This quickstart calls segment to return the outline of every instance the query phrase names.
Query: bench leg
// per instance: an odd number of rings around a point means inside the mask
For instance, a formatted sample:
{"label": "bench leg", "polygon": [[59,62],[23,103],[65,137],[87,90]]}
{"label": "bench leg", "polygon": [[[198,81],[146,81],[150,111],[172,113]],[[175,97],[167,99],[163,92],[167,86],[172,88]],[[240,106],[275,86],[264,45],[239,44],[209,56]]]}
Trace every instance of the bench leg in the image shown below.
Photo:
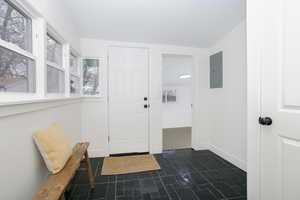
{"label": "bench leg", "polygon": [[63,193],[59,199],[60,200],[66,200],[65,195]]}
{"label": "bench leg", "polygon": [[89,178],[89,183],[91,188],[94,189],[95,185],[94,184],[94,179],[91,165],[90,161],[87,150],[85,153],[85,161],[87,165],[88,176]]}

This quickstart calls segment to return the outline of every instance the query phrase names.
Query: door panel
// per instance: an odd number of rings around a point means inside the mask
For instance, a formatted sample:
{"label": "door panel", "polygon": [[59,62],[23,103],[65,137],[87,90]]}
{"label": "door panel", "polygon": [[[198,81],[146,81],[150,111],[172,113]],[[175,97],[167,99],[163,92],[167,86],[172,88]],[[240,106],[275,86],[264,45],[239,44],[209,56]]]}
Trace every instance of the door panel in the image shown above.
{"label": "door panel", "polygon": [[272,126],[261,126],[261,200],[300,200],[300,192],[299,188],[300,182],[300,87],[300,64],[299,55],[300,49],[300,40],[299,36],[300,30],[299,26],[297,25],[300,18],[300,2],[292,0],[265,1],[265,10],[262,46],[262,75],[261,80],[262,88],[262,116],[268,116],[272,118],[273,122]]}
{"label": "door panel", "polygon": [[281,67],[283,79],[283,89],[284,95],[283,93],[284,102],[283,100],[285,106],[300,106],[300,92],[295,93],[296,90],[299,90],[300,80],[299,76],[300,72],[299,47],[299,36],[300,30],[299,21],[300,17],[299,6],[299,2],[294,0],[281,0],[282,20],[281,18],[282,24],[282,39],[282,63]]}
{"label": "door panel", "polygon": [[148,109],[143,107],[149,103],[143,99],[148,96],[148,49],[136,48],[110,47],[109,50],[109,121],[110,143],[110,153],[113,154],[120,153],[143,152],[148,152]]}
{"label": "door panel", "polygon": [[283,181],[282,179],[283,199],[291,200],[294,199],[299,199],[300,195],[299,185],[300,175],[299,165],[300,161],[300,156],[290,156],[293,155],[300,155],[300,142],[298,141],[282,138],[281,143],[281,151],[282,173]]}

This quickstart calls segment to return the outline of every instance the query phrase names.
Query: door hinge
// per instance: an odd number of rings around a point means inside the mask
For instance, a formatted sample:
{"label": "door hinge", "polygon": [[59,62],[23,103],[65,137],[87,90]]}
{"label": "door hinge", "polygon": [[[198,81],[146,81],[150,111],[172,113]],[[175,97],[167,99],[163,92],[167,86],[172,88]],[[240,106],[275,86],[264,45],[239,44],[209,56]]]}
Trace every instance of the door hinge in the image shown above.
{"label": "door hinge", "polygon": [[110,136],[108,136],[108,143],[110,143]]}

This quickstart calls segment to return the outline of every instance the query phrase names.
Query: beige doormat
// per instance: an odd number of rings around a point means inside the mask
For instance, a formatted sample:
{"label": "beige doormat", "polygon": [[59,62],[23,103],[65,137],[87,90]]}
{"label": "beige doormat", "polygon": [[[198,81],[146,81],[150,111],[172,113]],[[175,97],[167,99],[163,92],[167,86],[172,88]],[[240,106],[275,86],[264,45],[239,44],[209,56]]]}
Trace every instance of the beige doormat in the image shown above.
{"label": "beige doormat", "polygon": [[160,170],[160,167],[158,163],[153,155],[139,155],[137,156],[131,156],[113,157],[109,157],[104,159],[101,175],[112,175],[125,174],[141,172],[148,171],[156,170]]}

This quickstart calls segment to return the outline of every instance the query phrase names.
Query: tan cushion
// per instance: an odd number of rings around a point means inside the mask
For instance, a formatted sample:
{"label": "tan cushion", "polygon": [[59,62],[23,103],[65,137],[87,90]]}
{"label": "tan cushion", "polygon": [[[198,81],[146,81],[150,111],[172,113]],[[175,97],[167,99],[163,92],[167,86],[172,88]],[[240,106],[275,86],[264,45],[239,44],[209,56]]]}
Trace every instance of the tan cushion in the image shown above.
{"label": "tan cushion", "polygon": [[47,130],[36,131],[33,135],[34,140],[50,172],[51,172],[55,174],[62,170],[70,157],[72,153],[72,148],[70,147],[70,143],[68,138],[64,135],[64,132],[61,126],[57,124],[53,124],[50,128],[46,129]]}

